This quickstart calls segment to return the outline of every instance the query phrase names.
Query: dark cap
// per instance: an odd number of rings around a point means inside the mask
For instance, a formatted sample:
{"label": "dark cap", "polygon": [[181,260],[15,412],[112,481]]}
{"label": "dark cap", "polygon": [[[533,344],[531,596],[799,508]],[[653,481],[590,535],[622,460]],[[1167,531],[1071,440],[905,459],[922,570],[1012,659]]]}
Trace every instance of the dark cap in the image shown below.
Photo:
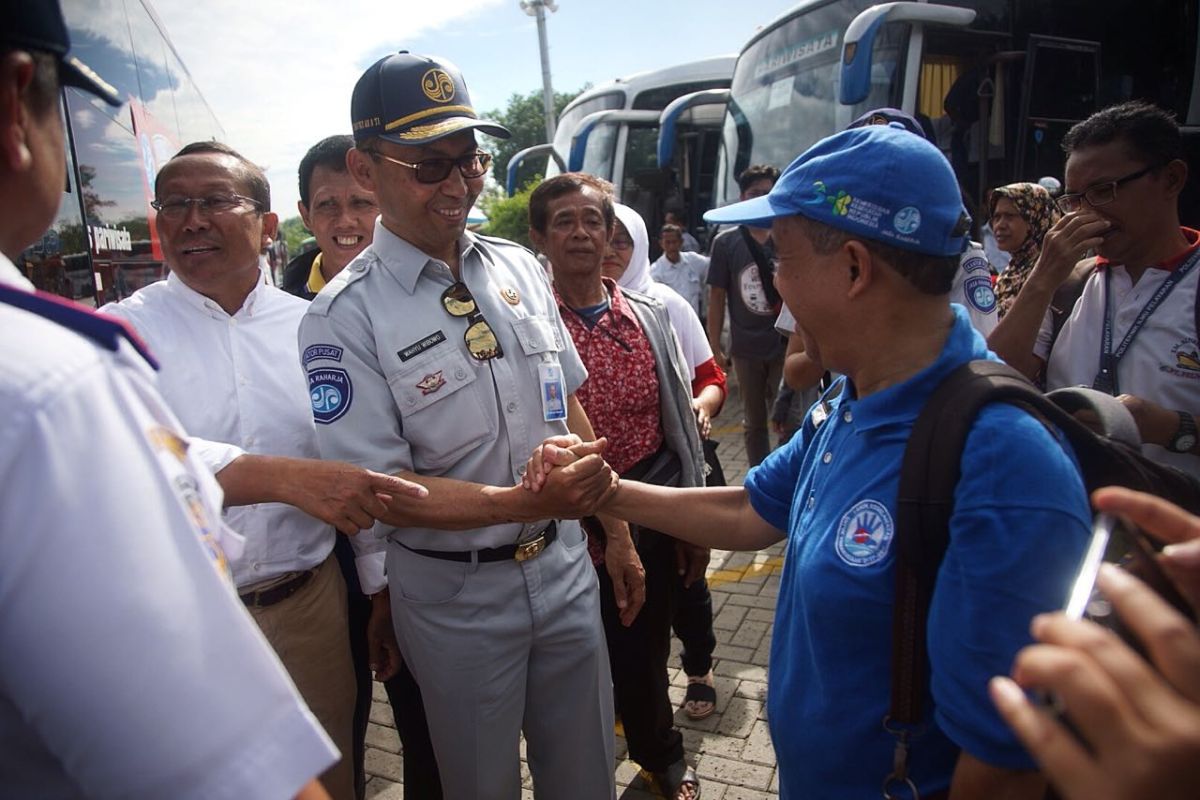
{"label": "dark cap", "polygon": [[117,90],[106,82],[89,67],[69,53],[70,41],[58,0],[0,0],[0,46],[47,53],[57,57],[60,83],[86,90],[112,105],[117,106],[122,102]]}
{"label": "dark cap", "polygon": [[915,117],[899,109],[885,107],[870,111],[858,118],[847,126],[847,130],[873,125],[888,125],[892,123],[897,123],[910,132],[930,140],[931,138],[929,134]]}
{"label": "dark cap", "polygon": [[354,139],[359,143],[377,136],[401,145],[420,146],[467,129],[477,129],[492,136],[507,139],[511,134],[507,129],[496,123],[479,119],[471,103],[466,85],[459,70],[450,61],[401,51],[378,60],[361,76],[353,91],[351,112]]}

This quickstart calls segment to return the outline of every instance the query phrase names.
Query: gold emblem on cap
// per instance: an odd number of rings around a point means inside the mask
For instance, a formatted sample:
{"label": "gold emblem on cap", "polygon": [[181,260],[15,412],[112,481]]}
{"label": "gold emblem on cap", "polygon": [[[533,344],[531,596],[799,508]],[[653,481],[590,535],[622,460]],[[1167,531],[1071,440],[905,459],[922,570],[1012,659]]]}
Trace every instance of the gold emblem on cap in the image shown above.
{"label": "gold emblem on cap", "polygon": [[421,82],[422,89],[425,95],[434,102],[445,103],[453,100],[455,93],[455,88],[453,80],[444,70],[437,68],[428,70],[422,77]]}
{"label": "gold emblem on cap", "polygon": [[500,293],[503,299],[510,305],[517,305],[520,301],[520,296],[517,290],[511,287],[505,287],[501,289]]}

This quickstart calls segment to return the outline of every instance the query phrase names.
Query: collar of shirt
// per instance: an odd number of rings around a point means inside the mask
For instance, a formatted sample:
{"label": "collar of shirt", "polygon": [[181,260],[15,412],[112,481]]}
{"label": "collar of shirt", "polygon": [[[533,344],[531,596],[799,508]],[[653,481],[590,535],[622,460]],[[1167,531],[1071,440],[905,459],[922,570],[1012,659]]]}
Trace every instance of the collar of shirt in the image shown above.
{"label": "collar of shirt", "polygon": [[307,290],[315,294],[320,292],[323,287],[327,284],[321,271],[323,260],[323,253],[318,253],[311,266],[306,285]]}
{"label": "collar of shirt", "polygon": [[936,387],[957,367],[970,360],[990,357],[983,339],[972,327],[969,316],[962,306],[953,305],[955,317],[951,332],[937,359],[930,365],[905,381],[874,393],[860,400],[856,398],[853,385],[847,377],[847,384],[837,403],[838,411],[850,411],[855,427],[860,431],[912,420],[919,412]]}
{"label": "collar of shirt", "polygon": [[[384,268],[404,289],[410,296],[414,293],[417,281],[424,270],[430,263],[445,263],[432,257],[386,228],[379,217],[375,223],[374,236],[370,249]],[[467,231],[458,240],[460,264],[465,261],[476,249],[476,240],[473,234]]]}
{"label": "collar of shirt", "polygon": [[[640,328],[636,317],[615,281],[607,277],[601,277],[602,282],[608,293],[610,304],[609,311],[600,320],[611,315],[622,318],[632,323]],[[570,307],[564,303],[555,287],[554,292],[556,301],[561,311],[569,312],[571,318],[578,319],[578,314]]]}
{"label": "collar of shirt", "polygon": [[[1171,272],[1182,264],[1200,244],[1200,232],[1182,225],[1180,230],[1189,243],[1187,247],[1181,252],[1160,264],[1151,266],[1150,268]],[[1111,261],[1101,256],[1096,256],[1096,264],[1097,268],[1113,266]]]}
{"label": "collar of shirt", "polygon": [[170,272],[167,278],[167,287],[174,296],[214,318],[221,319],[243,317],[253,317],[255,310],[255,306],[266,283],[262,276],[244,300],[242,305],[235,314],[230,315],[216,302],[188,286],[175,272]]}
{"label": "collar of shirt", "polygon": [[0,252],[0,284],[12,286],[24,290],[31,291],[35,288],[32,284],[4,254]]}

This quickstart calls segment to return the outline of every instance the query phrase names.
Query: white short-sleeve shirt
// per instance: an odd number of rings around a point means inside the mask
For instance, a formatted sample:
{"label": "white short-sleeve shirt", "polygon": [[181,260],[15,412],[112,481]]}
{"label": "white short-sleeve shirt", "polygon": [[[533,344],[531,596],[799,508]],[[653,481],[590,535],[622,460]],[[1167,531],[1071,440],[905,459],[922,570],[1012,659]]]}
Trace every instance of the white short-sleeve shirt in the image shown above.
{"label": "white short-sleeve shirt", "polygon": [[[0,324],[10,348],[0,383],[0,551],[0,795],[25,798],[288,798],[337,759],[337,753],[239,600],[220,559],[221,546],[237,543],[221,531],[219,485],[188,446],[180,425],[154,388],[155,373],[127,340],[113,335],[107,343],[86,330],[86,312],[66,310],[77,330],[0,301]],[[9,261],[0,255],[0,292],[26,292],[29,288]]]}

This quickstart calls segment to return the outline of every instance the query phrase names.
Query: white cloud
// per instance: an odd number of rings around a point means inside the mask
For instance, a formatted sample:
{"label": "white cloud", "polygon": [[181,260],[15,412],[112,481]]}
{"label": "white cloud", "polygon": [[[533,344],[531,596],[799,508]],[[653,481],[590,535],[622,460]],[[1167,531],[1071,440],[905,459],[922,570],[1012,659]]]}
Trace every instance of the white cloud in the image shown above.
{"label": "white cloud", "polygon": [[350,130],[350,96],[355,82],[368,64],[421,35],[468,21],[483,10],[512,0],[447,0],[419,4],[408,0],[339,0],[335,2],[295,2],[291,0],[208,0],[154,0],[155,9],[179,55],[225,129],[227,143],[266,168],[272,186],[273,206],[283,219],[294,215],[298,196],[296,169],[307,148],[325,136]]}

